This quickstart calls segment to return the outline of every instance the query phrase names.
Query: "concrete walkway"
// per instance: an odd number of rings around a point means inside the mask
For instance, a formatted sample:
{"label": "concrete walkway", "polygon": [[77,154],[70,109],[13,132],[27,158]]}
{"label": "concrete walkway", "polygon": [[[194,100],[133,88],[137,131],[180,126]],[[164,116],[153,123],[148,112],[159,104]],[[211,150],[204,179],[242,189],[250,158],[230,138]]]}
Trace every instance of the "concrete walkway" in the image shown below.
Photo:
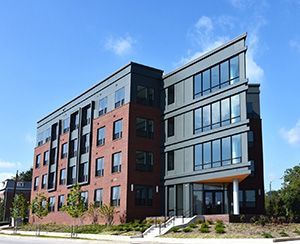
{"label": "concrete walkway", "polygon": [[[191,244],[195,243],[199,244],[239,244],[243,243],[248,244],[268,244],[273,243],[273,239],[211,239],[189,238],[164,238],[160,237],[146,238],[132,238],[128,236],[100,235],[102,234],[78,234],[77,236],[78,238],[91,239],[89,243],[93,243],[99,241],[103,242],[104,241],[115,243],[130,243],[134,244],[143,243],[155,243],[186,244],[186,243]],[[41,232],[41,236],[48,236],[54,239],[53,237],[61,237],[70,238],[70,233],[48,232]],[[35,236],[35,232],[31,231],[18,231],[18,233],[22,235],[26,235]],[[1,230],[0,234],[4,234],[9,235],[13,234],[13,230]],[[10,238],[34,238],[32,237],[10,236]],[[291,242],[286,242],[284,243],[300,244],[300,241],[293,241]],[[47,238],[42,238],[34,237],[41,240]],[[80,243],[80,240],[76,240],[76,242]]]}

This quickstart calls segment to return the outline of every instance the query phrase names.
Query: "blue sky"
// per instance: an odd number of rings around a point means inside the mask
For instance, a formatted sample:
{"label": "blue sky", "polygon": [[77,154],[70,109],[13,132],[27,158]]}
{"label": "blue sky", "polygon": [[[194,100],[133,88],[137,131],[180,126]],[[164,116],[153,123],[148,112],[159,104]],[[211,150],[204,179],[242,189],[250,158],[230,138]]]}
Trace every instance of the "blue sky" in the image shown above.
{"label": "blue sky", "polygon": [[25,170],[32,166],[36,122],[41,118],[91,86],[131,60],[162,69],[168,72],[202,53],[248,31],[247,44],[249,48],[247,62],[248,76],[251,82],[261,82],[261,106],[263,122],[265,177],[266,186],[272,179],[274,188],[278,188],[281,182],[280,178],[284,170],[300,162],[300,81],[299,77],[300,57],[300,0],[256,1],[248,0],[176,1],[172,0],[158,1],[91,1],[68,0],[62,1],[0,1],[0,181],[14,173],[16,169]]}

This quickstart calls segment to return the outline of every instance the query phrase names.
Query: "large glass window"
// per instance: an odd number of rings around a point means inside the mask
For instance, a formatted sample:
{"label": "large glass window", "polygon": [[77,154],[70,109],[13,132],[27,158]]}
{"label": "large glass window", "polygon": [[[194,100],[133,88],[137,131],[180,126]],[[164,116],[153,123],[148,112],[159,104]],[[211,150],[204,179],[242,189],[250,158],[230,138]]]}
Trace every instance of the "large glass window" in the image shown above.
{"label": "large glass window", "polygon": [[79,113],[77,112],[71,115],[71,130],[74,130],[78,128],[79,126]]}
{"label": "large glass window", "polygon": [[55,210],[55,197],[53,196],[51,197],[49,197],[49,210],[48,208],[49,212],[54,212]]}
{"label": "large glass window", "polygon": [[231,123],[239,122],[240,120],[240,95],[236,95],[231,97]]}
{"label": "large glass window", "polygon": [[153,105],[154,99],[154,89],[150,87],[147,87],[139,85],[137,87],[137,102],[146,105]]}
{"label": "large glass window", "polygon": [[173,104],[175,101],[175,85],[171,85],[171,86],[167,88],[167,95],[168,101],[168,105]]}
{"label": "large glass window", "polygon": [[254,208],[256,204],[256,194],[255,190],[245,190],[245,207],[252,208]]}
{"label": "large glass window", "polygon": [[97,146],[100,146],[105,144],[105,127],[102,127],[98,129],[97,132]]}
{"label": "large glass window", "polygon": [[102,206],[103,200],[103,189],[101,188],[97,189],[96,189],[94,194],[94,198],[95,206],[99,207]]}
{"label": "large glass window", "polygon": [[36,157],[35,168],[39,168],[40,166],[41,160],[41,156],[39,153]]}
{"label": "large glass window", "polygon": [[63,120],[63,133],[65,133],[69,131],[70,122],[69,117]]}
{"label": "large glass window", "polygon": [[70,143],[70,156],[71,158],[77,156],[78,143],[77,139],[73,139],[75,140],[71,140]]}
{"label": "large glass window", "polygon": [[172,117],[168,119],[167,122],[167,133],[168,137],[174,136],[175,128],[174,129],[175,125],[175,121],[174,117]]}
{"label": "large glass window", "polygon": [[79,166],[79,182],[87,182],[88,180],[88,163],[86,162],[82,163],[80,163]]}
{"label": "large glass window", "polygon": [[90,124],[91,118],[91,106],[89,105],[85,107],[82,110],[82,126],[86,126],[86,125]]}
{"label": "large glass window", "polygon": [[149,186],[144,186],[136,185],[135,188],[135,204],[138,206],[152,206],[153,200],[153,187]]}
{"label": "large glass window", "polygon": [[117,108],[123,105],[125,101],[125,88],[123,88],[125,87],[121,88],[115,92],[115,108]]}
{"label": "large glass window", "polygon": [[114,153],[112,157],[112,173],[121,172],[121,152],[117,152],[119,153]]}
{"label": "large glass window", "polygon": [[196,146],[195,144],[194,151],[194,170],[198,170],[202,169],[203,162],[202,159],[202,144],[197,144]]}
{"label": "large glass window", "polygon": [[64,143],[62,146],[61,157],[63,159],[67,157],[67,152],[68,150],[67,146],[68,148],[68,143]]}
{"label": "large glass window", "polygon": [[48,150],[44,152],[44,156],[43,165],[47,165],[49,161],[49,150]]}
{"label": "large glass window", "polygon": [[84,135],[83,134],[81,141],[81,153],[83,154],[88,152],[89,151],[90,139],[90,134],[88,133]]}
{"label": "large glass window", "polygon": [[199,109],[194,110],[194,132],[195,134],[198,133],[202,132],[202,108],[197,108]]}
{"label": "large glass window", "polygon": [[97,158],[96,161],[96,172],[95,176],[103,176],[104,174],[104,157],[99,157],[101,158]]}
{"label": "large glass window", "polygon": [[214,103],[212,105],[212,129],[220,127],[220,103],[219,101]]}
{"label": "large glass window", "polygon": [[167,170],[169,171],[174,170],[174,151],[169,151],[167,154]]}
{"label": "large glass window", "polygon": [[206,105],[208,106],[203,107],[203,131],[205,131],[210,130],[211,124],[211,114],[210,105]]}
{"label": "large glass window", "polygon": [[111,188],[111,206],[115,206],[116,207],[120,206],[120,186],[115,186]]}
{"label": "large glass window", "polygon": [[137,117],[136,120],[136,135],[140,137],[151,138],[153,138],[154,132],[154,124],[153,120],[148,119],[144,118]]}
{"label": "large glass window", "polygon": [[232,161],[233,159],[232,163],[234,164],[237,163],[241,163],[242,159],[241,150],[241,135],[234,135],[236,136],[232,136]]}
{"label": "large glass window", "polygon": [[116,140],[114,139],[118,139],[122,138],[122,119],[119,120],[114,122],[113,129],[113,139]]}
{"label": "large glass window", "polygon": [[59,184],[61,185],[65,185],[66,177],[66,169],[61,169],[60,172],[60,177]]}
{"label": "large glass window", "polygon": [[241,141],[241,133],[233,136],[206,142],[202,144],[198,144],[194,146],[194,170],[198,170],[205,169],[213,167],[219,167],[232,164],[240,163],[242,162]]}
{"label": "large glass window", "polygon": [[76,166],[72,166],[68,168],[68,184],[75,184],[76,182]]}
{"label": "large glass window", "polygon": [[63,195],[59,195],[58,198],[58,211],[60,211],[64,204],[65,200],[65,196]]}
{"label": "large glass window", "polygon": [[37,190],[38,189],[39,181],[39,177],[38,176],[34,178],[34,190]]}
{"label": "large glass window", "polygon": [[103,97],[105,98],[100,99],[99,104],[99,116],[100,116],[107,113],[107,97]]}
{"label": "large glass window", "polygon": [[43,189],[46,188],[47,182],[47,174],[46,174],[42,176],[42,184],[41,188]]}
{"label": "large glass window", "polygon": [[84,191],[80,193],[82,201],[83,201],[84,205],[84,206],[87,210],[88,206],[88,192],[86,191]]}
{"label": "large glass window", "polygon": [[136,170],[141,171],[151,171],[153,167],[153,154],[152,152],[140,151],[136,151]]}
{"label": "large glass window", "polygon": [[228,98],[221,100],[221,114],[222,126],[224,126],[230,124],[230,102],[229,98]]}
{"label": "large glass window", "polygon": [[224,87],[228,86],[229,84],[233,84],[239,81],[239,59],[237,55],[229,60],[226,60],[219,64],[215,65],[208,69],[194,76],[194,98],[197,98],[201,96],[217,90]]}

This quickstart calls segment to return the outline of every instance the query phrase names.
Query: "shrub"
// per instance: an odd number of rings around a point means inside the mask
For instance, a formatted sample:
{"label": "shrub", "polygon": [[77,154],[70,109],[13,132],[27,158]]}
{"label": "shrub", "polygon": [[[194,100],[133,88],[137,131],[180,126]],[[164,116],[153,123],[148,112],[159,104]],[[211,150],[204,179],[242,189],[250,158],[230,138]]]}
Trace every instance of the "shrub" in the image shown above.
{"label": "shrub", "polygon": [[188,225],[190,226],[188,227],[193,228],[197,228],[197,225],[194,223],[192,223]]}
{"label": "shrub", "polygon": [[286,232],[282,230],[283,231],[279,232],[280,236],[283,237],[288,237],[289,236]]}
{"label": "shrub", "polygon": [[246,216],[243,214],[241,214],[240,217],[240,221],[241,223],[245,223],[246,221]]}
{"label": "shrub", "polygon": [[263,232],[262,235],[264,238],[273,238],[273,236],[269,233],[267,233]]}
{"label": "shrub", "polygon": [[300,235],[300,230],[296,229],[293,231],[293,232],[298,235]]}
{"label": "shrub", "polygon": [[200,232],[203,233],[209,233],[209,225],[206,223],[202,223],[199,229]]}
{"label": "shrub", "polygon": [[225,227],[222,223],[222,225],[216,225],[215,228],[216,233],[221,234],[225,233]]}
{"label": "shrub", "polygon": [[170,231],[174,232],[175,233],[180,232],[180,227],[174,226],[176,227],[172,227]]}
{"label": "shrub", "polygon": [[264,216],[265,215],[260,215],[256,223],[262,226],[265,226],[267,222],[268,224],[269,220],[268,217]]}
{"label": "shrub", "polygon": [[216,224],[219,225],[224,225],[223,220],[216,220]]}
{"label": "shrub", "polygon": [[214,223],[211,219],[207,219],[206,222],[210,225],[214,224]]}
{"label": "shrub", "polygon": [[250,223],[256,223],[258,219],[257,216],[254,216],[250,218]]}
{"label": "shrub", "polygon": [[198,225],[204,223],[204,220],[202,219],[197,219],[194,223]]}
{"label": "shrub", "polygon": [[186,227],[182,230],[187,233],[188,232],[192,232],[192,228],[188,227]]}

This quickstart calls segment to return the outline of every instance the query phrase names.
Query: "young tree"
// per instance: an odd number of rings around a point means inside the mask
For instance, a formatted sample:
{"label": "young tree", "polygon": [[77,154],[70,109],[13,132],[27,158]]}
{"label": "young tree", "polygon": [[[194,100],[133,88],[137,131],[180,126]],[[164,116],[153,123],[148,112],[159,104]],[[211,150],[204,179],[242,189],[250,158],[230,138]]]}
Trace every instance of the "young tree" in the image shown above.
{"label": "young tree", "polygon": [[112,225],[114,217],[115,209],[114,207],[109,205],[104,204],[100,207],[99,212],[101,217],[102,216],[105,220],[106,224],[111,225]]}
{"label": "young tree", "polygon": [[90,203],[87,212],[86,210],[86,215],[90,218],[92,219],[92,224],[96,224],[98,222],[99,214],[99,207],[92,203]]}
{"label": "young tree", "polygon": [[[41,220],[48,215],[49,211],[49,204],[45,195],[43,194],[38,193],[32,201],[30,207],[32,211],[32,214],[38,218],[40,220]],[[40,225],[38,222],[37,227],[36,235],[40,235]]]}
{"label": "young tree", "polygon": [[[74,222],[81,217],[82,217],[86,210],[86,208],[84,200],[81,196],[81,190],[79,185],[77,184],[72,187],[72,188],[69,195],[68,194],[66,205],[63,206],[62,210],[66,212],[73,218]],[[75,233],[74,224],[73,222],[72,228],[71,237],[75,236]]]}
{"label": "young tree", "polygon": [[287,214],[289,218],[295,221],[300,221],[300,168],[300,164],[292,168],[286,170],[283,177],[284,182],[283,183],[282,193],[282,197],[285,207],[286,205]]}
{"label": "young tree", "polygon": [[18,219],[20,219],[23,221],[27,214],[28,208],[28,203],[22,194],[16,194],[14,198],[12,204],[12,208],[10,209],[11,213],[11,217],[14,218],[15,224],[15,231],[17,231],[17,227]]}

